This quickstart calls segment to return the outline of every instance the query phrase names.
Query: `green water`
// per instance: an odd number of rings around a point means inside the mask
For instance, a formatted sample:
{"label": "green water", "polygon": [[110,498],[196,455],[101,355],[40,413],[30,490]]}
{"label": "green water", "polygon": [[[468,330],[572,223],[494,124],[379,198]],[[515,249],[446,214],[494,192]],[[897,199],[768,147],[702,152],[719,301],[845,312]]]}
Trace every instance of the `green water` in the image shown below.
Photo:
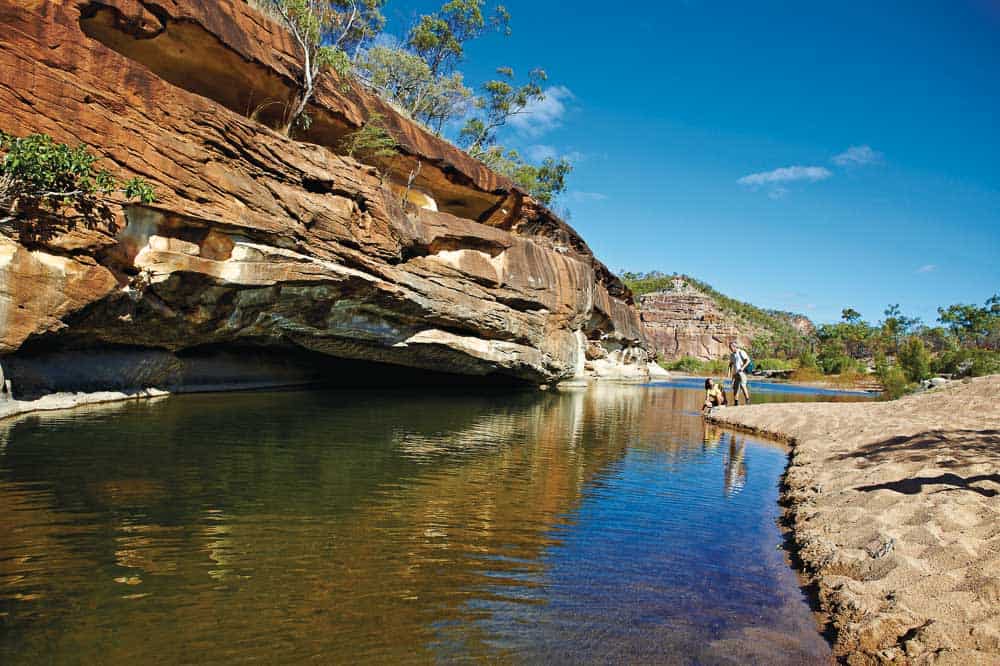
{"label": "green water", "polygon": [[[469,661],[517,663],[826,663],[830,655],[785,557],[776,523],[778,484],[787,453],[779,446],[705,427],[697,411],[702,394],[681,388],[605,386],[571,393],[289,392],[185,396],[0,421],[0,663],[416,663]],[[770,399],[813,399],[786,395]]]}

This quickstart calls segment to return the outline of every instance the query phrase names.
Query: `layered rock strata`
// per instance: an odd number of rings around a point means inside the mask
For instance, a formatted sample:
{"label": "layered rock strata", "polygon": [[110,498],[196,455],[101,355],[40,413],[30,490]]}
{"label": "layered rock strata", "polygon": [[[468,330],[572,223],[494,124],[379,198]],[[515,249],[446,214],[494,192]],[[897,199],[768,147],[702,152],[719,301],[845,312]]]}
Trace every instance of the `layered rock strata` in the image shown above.
{"label": "layered rock strata", "polygon": [[711,297],[692,287],[682,280],[677,280],[671,290],[651,293],[640,297],[640,313],[646,336],[652,349],[664,360],[675,360],[687,356],[705,360],[724,358],[730,353],[728,344],[737,339],[743,346],[748,346],[759,330],[736,320],[719,308]]}
{"label": "layered rock strata", "polygon": [[[86,143],[118,177],[142,176],[156,188],[157,201],[149,206],[126,205],[112,218],[96,220],[73,215],[8,222],[0,231],[0,355],[113,346],[176,352],[204,346],[234,344],[309,350],[324,355],[470,375],[503,375],[544,384],[586,374],[588,346],[599,346],[616,363],[606,373],[642,376],[646,361],[643,331],[627,289],[599,262],[576,232],[507,180],[402,116],[357,84],[324,77],[309,112],[313,125],[293,140],[268,127],[295,93],[296,55],[288,35],[244,1],[0,0],[0,129],[19,136],[41,131],[64,143]],[[338,153],[339,142],[376,111],[400,144],[399,156],[367,164]]]}

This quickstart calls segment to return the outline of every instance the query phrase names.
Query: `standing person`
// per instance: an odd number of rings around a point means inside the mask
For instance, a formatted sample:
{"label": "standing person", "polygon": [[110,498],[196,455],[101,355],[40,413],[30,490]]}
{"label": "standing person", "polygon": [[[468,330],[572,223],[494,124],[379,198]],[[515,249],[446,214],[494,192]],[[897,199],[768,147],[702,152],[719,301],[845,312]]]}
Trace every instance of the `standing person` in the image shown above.
{"label": "standing person", "polygon": [[730,344],[731,355],[730,353],[729,369],[732,380],[732,385],[734,397],[734,405],[739,405],[739,395],[741,391],[745,397],[745,404],[750,404],[751,400],[749,390],[746,369],[750,362],[750,358],[746,351],[741,348],[737,341],[733,341]]}

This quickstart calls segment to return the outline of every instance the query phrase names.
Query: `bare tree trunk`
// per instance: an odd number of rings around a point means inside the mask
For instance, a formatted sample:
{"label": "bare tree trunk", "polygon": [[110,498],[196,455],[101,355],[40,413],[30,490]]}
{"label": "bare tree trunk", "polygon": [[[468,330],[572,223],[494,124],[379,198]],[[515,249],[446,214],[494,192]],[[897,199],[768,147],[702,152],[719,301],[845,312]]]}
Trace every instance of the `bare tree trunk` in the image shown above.
{"label": "bare tree trunk", "polygon": [[422,162],[418,161],[416,170],[411,170],[408,177],[407,185],[402,198],[402,205],[405,207],[407,203],[412,184],[419,175],[422,166]]}

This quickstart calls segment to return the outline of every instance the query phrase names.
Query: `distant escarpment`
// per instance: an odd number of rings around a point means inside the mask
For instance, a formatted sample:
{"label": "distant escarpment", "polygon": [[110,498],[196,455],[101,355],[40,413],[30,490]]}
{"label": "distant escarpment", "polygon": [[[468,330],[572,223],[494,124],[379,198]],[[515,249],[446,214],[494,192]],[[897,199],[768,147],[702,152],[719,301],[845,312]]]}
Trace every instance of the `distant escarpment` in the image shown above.
{"label": "distant escarpment", "polygon": [[735,340],[748,349],[757,342],[768,348],[779,345],[791,337],[796,344],[814,333],[813,324],[804,316],[765,310],[725,297],[703,283],[688,277],[655,275],[642,277],[633,276],[628,281],[636,291],[643,327],[650,346],[662,360],[671,361],[686,357],[708,360],[723,358],[729,353],[728,343]]}
{"label": "distant escarpment", "polygon": [[[596,259],[580,235],[511,182],[404,117],[356,83],[325,76],[309,109],[312,125],[293,139],[270,129],[269,109],[279,108],[295,95],[297,60],[289,36],[243,1],[0,0],[0,129],[16,136],[45,132],[61,143],[86,143],[108,169],[123,178],[140,175],[155,187],[158,199],[150,205],[124,205],[113,218],[63,217],[7,221],[0,229],[0,361],[17,367],[17,357],[95,350],[149,351],[155,368],[171,366],[165,355],[228,347],[266,348],[466,375],[501,376],[542,384],[597,372],[641,378],[647,370],[644,333],[629,290]],[[400,146],[397,155],[364,163],[346,156],[337,146],[376,112]],[[152,370],[143,383],[157,385],[160,374]]]}

